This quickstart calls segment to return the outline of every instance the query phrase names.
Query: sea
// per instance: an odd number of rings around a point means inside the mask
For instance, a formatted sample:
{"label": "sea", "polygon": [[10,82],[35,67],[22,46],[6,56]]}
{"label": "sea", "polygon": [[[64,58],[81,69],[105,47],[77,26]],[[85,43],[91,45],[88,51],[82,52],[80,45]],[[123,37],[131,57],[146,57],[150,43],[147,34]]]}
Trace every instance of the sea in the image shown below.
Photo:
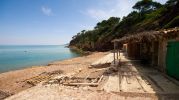
{"label": "sea", "polygon": [[46,64],[56,61],[63,60],[80,56],[82,55],[78,52],[66,47],[66,45],[0,45],[0,73],[1,73],[14,70],[26,68],[34,66],[48,65]]}

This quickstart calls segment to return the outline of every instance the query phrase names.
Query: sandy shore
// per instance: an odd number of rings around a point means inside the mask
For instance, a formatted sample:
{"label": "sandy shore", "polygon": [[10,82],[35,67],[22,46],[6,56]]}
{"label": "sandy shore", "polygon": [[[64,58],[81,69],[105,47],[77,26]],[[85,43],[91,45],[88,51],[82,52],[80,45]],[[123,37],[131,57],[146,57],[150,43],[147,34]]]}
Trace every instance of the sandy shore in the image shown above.
{"label": "sandy shore", "polygon": [[[177,81],[168,77],[155,69],[150,67],[144,66],[135,61],[128,59],[120,53],[120,66],[114,66],[110,64],[113,62],[107,62],[112,60],[114,58],[110,55],[114,54],[107,52],[97,52],[91,54],[87,56],[79,57],[62,61],[58,61],[50,64],[48,66],[40,67],[36,67],[15,71],[4,73],[0,75],[0,100],[6,98],[5,100],[51,100],[61,99],[70,100],[82,100],[80,99],[89,100],[134,100],[132,99],[139,100],[156,100],[160,99],[165,100],[171,99],[174,100],[179,97],[179,86]],[[9,94],[16,94],[12,96]]]}
{"label": "sandy shore", "polygon": [[33,84],[29,84],[27,80],[28,80],[38,79],[36,78],[37,76],[39,80],[40,75],[42,78],[43,75],[43,78],[39,81],[35,80],[37,81],[37,83],[44,80],[44,79],[48,79],[48,77],[47,78],[45,77],[44,76],[50,76],[54,74],[63,74],[70,73],[80,70],[78,69],[83,69],[89,67],[91,63],[104,56],[109,53],[107,52],[96,52],[86,56],[78,57],[66,60],[54,62],[55,63],[51,63],[47,66],[35,66],[28,68],[20,70],[12,71],[0,74],[0,95],[4,94],[5,95],[15,94],[21,91],[31,87],[35,85]]}

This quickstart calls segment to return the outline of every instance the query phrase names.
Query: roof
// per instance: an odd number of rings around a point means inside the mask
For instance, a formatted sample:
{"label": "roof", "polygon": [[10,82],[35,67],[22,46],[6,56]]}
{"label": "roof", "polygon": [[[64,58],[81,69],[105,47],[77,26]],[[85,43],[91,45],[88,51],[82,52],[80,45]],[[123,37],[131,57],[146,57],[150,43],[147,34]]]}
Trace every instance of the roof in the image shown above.
{"label": "roof", "polygon": [[135,34],[127,36],[125,36],[119,39],[115,39],[111,42],[135,42],[150,41],[156,41],[162,39],[168,39],[177,38],[175,37],[179,36],[179,27],[175,27],[177,28],[165,29],[158,31],[150,31],[142,32]]}

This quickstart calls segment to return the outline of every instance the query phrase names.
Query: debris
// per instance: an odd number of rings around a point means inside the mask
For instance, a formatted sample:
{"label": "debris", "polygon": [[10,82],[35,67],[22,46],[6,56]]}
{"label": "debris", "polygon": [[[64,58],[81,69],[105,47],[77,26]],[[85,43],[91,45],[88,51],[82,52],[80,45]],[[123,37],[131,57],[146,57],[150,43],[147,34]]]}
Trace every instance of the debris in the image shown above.
{"label": "debris", "polygon": [[6,92],[0,90],[0,100],[4,100],[3,99],[12,95],[14,94]]}
{"label": "debris", "polygon": [[98,83],[63,83],[63,85],[74,86],[84,85],[93,86],[98,86]]}
{"label": "debris", "polygon": [[[61,74],[63,72],[60,70],[55,70],[57,71],[48,72],[44,72],[38,75],[39,76],[32,77],[21,82],[24,82],[31,85],[31,86],[35,86],[39,83],[43,81],[44,81],[48,80],[57,75]],[[52,82],[52,80],[50,80],[49,83],[53,83],[56,81]]]}
{"label": "debris", "polygon": [[81,89],[85,90],[89,90],[89,87],[86,86]]}
{"label": "debris", "polygon": [[102,75],[98,81],[98,85],[100,83],[104,76]]}
{"label": "debris", "polygon": [[78,71],[81,72],[82,70],[80,67]]}

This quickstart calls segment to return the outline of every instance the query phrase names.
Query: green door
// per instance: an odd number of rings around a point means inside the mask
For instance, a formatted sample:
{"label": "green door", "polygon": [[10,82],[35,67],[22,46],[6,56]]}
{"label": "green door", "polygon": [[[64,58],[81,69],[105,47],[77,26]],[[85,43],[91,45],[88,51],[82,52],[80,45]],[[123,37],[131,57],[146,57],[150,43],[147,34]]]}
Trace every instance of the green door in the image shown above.
{"label": "green door", "polygon": [[168,42],[167,50],[166,65],[166,71],[168,75],[173,77],[179,80],[179,42],[177,42],[171,41],[173,42]]}

